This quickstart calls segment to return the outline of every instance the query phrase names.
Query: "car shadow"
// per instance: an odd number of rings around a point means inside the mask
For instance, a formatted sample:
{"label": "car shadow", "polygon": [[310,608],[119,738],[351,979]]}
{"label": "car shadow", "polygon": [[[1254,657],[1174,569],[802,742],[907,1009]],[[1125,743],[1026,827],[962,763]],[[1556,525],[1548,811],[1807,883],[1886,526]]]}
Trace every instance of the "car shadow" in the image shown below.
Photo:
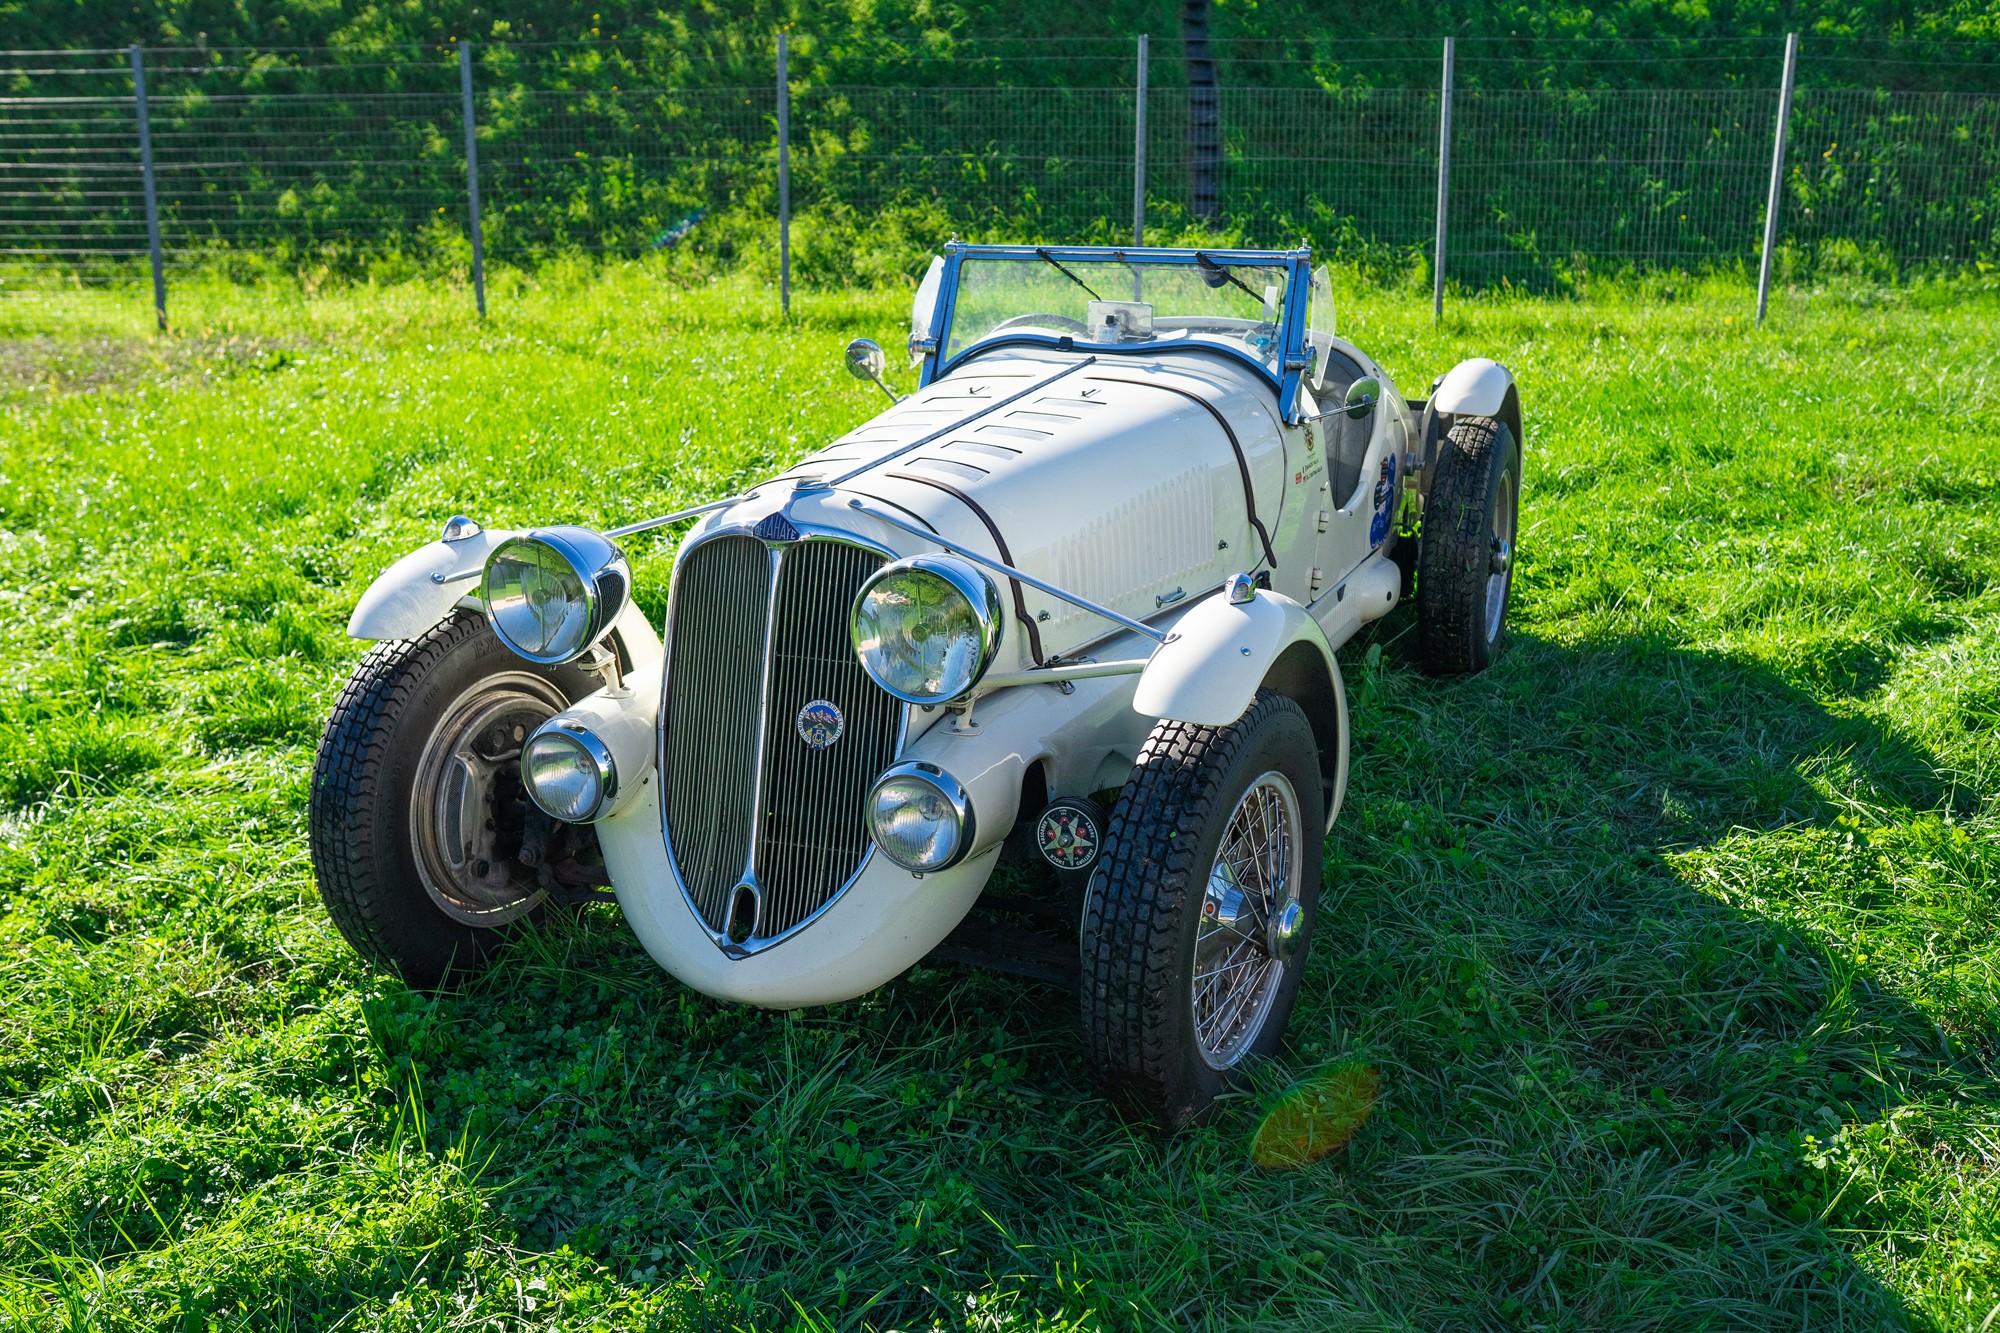
{"label": "car shadow", "polygon": [[[1635,1313],[1622,1293],[1656,1248],[1681,1275],[1647,1300],[1707,1323],[1721,1310],[1759,1325],[1895,1326],[1916,1318],[1854,1258],[1872,1236],[1922,1249],[1918,1172],[1904,1160],[1940,1146],[1897,1126],[1905,1114],[1989,1103],[1996,1097],[1994,1015],[1929,987],[1912,959],[1871,959],[1874,938],[1929,932],[1944,948],[1969,925],[1942,902],[1911,908],[1900,899],[1911,868],[1966,859],[1963,819],[1988,795],[1958,785],[1923,748],[1757,662],[1636,637],[1574,646],[1517,634],[1491,672],[1466,681],[1427,681],[1407,665],[1407,619],[1348,663],[1356,731],[1355,783],[1333,839],[1312,992],[1331,1017],[1324,1046],[1367,1054],[1382,1072],[1386,1124],[1356,1154],[1380,1172],[1379,1217],[1457,1196],[1462,1207],[1426,1214],[1419,1231],[1451,1256],[1475,1255],[1497,1318],[1591,1310],[1578,1327],[1622,1323]],[[1449,1178],[1489,1154],[1513,1187],[1491,1191]],[[1856,697],[1883,677],[1834,667]]]}
{"label": "car shadow", "polygon": [[[1354,780],[1331,838],[1312,962],[1284,1050],[1208,1125],[1168,1142],[1123,1123],[1088,1091],[1071,996],[1055,987],[948,969],[919,969],[871,997],[790,1016],[727,1006],[691,994],[657,971],[608,908],[524,938],[489,976],[437,997],[386,987],[369,1009],[381,1045],[420,1074],[433,1138],[477,1143],[522,1246],[571,1245],[638,1284],[688,1275],[755,1321],[817,1310],[828,1328],[1081,1314],[1115,1327],[1891,1327],[1923,1322],[1879,1278],[1878,1244],[1920,1244],[1927,1155],[1952,1151],[1930,1118],[1999,1098],[1992,1014],[1927,989],[1907,963],[1869,958],[1873,922],[1899,911],[1932,911],[1949,947],[1948,903],[1908,908],[1897,895],[1909,867],[1949,863],[1959,818],[1978,802],[1917,746],[1750,661],[1637,638],[1574,646],[1517,635],[1491,672],[1465,681],[1430,681],[1401,660],[1395,624],[1346,662],[1354,717]],[[1379,1102],[1347,1148],[1296,1171],[1257,1170],[1246,1147],[1260,1117],[1296,1078],[1358,1062],[1379,1077]]]}

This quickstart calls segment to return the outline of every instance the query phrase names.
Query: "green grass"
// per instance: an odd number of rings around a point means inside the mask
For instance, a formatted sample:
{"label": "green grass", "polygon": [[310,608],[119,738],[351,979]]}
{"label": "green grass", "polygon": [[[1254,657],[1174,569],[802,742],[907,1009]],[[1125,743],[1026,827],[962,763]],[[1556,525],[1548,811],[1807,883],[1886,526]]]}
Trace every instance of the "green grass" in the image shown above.
{"label": "green grass", "polygon": [[[1498,355],[1522,378],[1530,444],[1514,640],[1493,672],[1463,683],[1426,680],[1405,663],[1406,619],[1348,652],[1356,776],[1326,852],[1325,916],[1284,1055],[1206,1128],[1160,1143],[1090,1098],[1066,994],[973,973],[921,969],[861,1001],[785,1016],[710,1003],[658,972],[609,907],[527,939],[480,982],[424,996],[359,964],[320,911],[301,833],[306,780],[323,715],[357,650],[340,628],[369,577],[449,515],[609,524],[725,492],[821,442],[879,405],[838,363],[847,336],[894,338],[903,295],[807,295],[791,328],[749,284],[680,291],[622,270],[545,274],[476,326],[456,289],[178,290],[174,336],[150,336],[140,304],[0,307],[0,651],[10,665],[0,695],[0,1324],[67,1329],[600,1328],[1988,1328],[2000,1299],[2000,740],[2000,299],[1966,292],[1822,293],[1749,328],[1740,288],[1583,305],[1500,299],[1461,306],[1435,331],[1420,294],[1352,290],[1342,322],[1416,392],[1462,354]],[[1299,1171],[1259,1171],[1248,1155],[1259,1116],[1291,1083],[1357,1060],[1380,1075],[1378,1107],[1347,1148]],[[670,551],[638,552],[646,608],[662,611]]]}

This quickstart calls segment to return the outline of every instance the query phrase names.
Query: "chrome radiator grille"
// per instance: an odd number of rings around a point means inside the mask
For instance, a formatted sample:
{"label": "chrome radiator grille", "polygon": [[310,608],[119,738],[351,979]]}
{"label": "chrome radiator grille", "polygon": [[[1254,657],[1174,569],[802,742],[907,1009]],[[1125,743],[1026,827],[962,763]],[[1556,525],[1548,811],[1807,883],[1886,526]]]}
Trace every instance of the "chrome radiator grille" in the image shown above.
{"label": "chrome radiator grille", "polygon": [[771,571],[770,552],[760,540],[726,536],[690,550],[678,571],[666,697],[662,712],[664,816],[670,850],[697,913],[717,930],[725,928],[735,888],[742,879],[751,832]]}
{"label": "chrome radiator grille", "polygon": [[[847,614],[860,584],[883,560],[872,551],[829,540],[800,541],[772,548],[752,536],[723,536],[691,548],[677,573],[663,724],[662,761],[666,839],[692,904],[709,928],[750,947],[790,931],[836,895],[859,867],[870,846],[862,804],[872,781],[894,760],[903,706],[868,680],[849,648]],[[796,722],[803,707],[815,701],[831,702],[844,718],[838,740],[819,751],[804,743]]]}
{"label": "chrome radiator grille", "polygon": [[[762,759],[762,816],[758,825],[755,864],[763,899],[757,933],[772,937],[792,928],[832,897],[859,866],[870,844],[862,805],[875,779],[893,761],[902,704],[875,685],[862,670],[849,642],[848,614],[862,581],[883,562],[873,552],[836,542],[810,540],[784,548],[773,605],[767,738]],[[799,736],[795,721],[803,707],[819,699],[834,703],[845,720],[839,739],[825,749],[813,750]]]}

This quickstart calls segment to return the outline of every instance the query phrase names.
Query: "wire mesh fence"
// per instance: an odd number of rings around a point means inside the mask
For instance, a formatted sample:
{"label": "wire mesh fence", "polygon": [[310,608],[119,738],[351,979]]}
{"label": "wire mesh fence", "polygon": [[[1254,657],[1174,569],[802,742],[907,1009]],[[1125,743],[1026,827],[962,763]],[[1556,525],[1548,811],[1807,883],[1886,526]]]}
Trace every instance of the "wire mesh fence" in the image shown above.
{"label": "wire mesh fence", "polygon": [[836,208],[868,216],[898,208],[912,209],[966,235],[1046,239],[1104,235],[1110,222],[1128,231],[1133,189],[1135,98],[1131,88],[943,87],[891,88],[839,85],[807,89],[794,98],[793,175],[798,206]]}
{"label": "wire mesh fence", "polygon": [[[665,47],[568,44],[267,52],[190,50],[0,53],[0,295],[120,282],[148,268],[147,174],[154,182],[163,266],[462,266],[471,254],[470,181],[478,179],[486,255],[523,265],[572,250],[634,255],[716,236],[769,238],[779,220],[777,128],[782,98],[789,113],[789,207],[830,239],[803,252],[807,280],[844,271],[826,254],[888,229],[919,249],[956,235],[985,239],[1129,242],[1137,189],[1149,238],[1218,231],[1243,244],[1311,243],[1321,252],[1408,272],[1434,263],[1442,90],[1436,42],[1384,40],[1334,52],[1248,45],[1215,53],[1221,84],[1213,99],[1190,87],[1181,51],[1155,42],[1142,98],[1135,50],[1105,42],[1020,55],[960,49],[953,60],[798,61],[781,89],[770,52],[735,48],[714,61],[715,87]],[[1452,91],[1446,265],[1457,283],[1572,284],[1594,272],[1752,268],[1758,260],[1779,104],[1777,43],[1600,59],[1586,47],[1463,52]],[[1783,273],[1834,262],[1899,277],[1919,268],[2000,261],[2000,57],[1982,47],[1929,63],[1903,59],[1894,87],[1841,86],[1869,69],[1855,48],[1832,48],[1817,76],[1808,42],[1781,168],[1777,244]],[[1208,105],[1219,123],[1219,149],[1205,162],[1200,120]],[[137,75],[143,73],[151,155],[142,154]],[[1912,87],[1911,70],[1937,71],[1937,89]],[[479,151],[468,173],[467,113]]]}
{"label": "wire mesh fence", "polygon": [[1810,254],[1834,253],[1887,272],[1914,264],[1954,265],[2000,259],[2000,97],[1961,93],[1926,93],[1814,88],[1801,91],[1792,111],[1782,238],[1793,250]]}
{"label": "wire mesh fence", "polygon": [[1592,266],[1691,268],[1753,260],[1760,235],[1777,109],[1775,95],[1763,91],[1470,89],[1457,95],[1451,258],[1454,272],[1471,281],[1547,277],[1552,268],[1567,277]]}
{"label": "wire mesh fence", "polygon": [[[478,103],[480,179],[490,254],[522,264],[567,250],[638,253],[666,243],[676,228],[699,213],[736,209],[771,216],[775,197],[775,86],[701,89],[629,88],[513,92]],[[462,173],[457,198],[465,197]]]}

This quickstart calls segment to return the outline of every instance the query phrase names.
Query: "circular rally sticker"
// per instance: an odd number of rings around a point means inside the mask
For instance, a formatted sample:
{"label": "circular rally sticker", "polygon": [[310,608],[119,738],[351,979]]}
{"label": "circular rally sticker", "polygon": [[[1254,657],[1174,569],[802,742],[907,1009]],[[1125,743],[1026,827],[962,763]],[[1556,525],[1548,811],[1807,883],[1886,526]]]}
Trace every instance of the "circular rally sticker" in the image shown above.
{"label": "circular rally sticker", "polygon": [[1101,832],[1098,814],[1092,805],[1083,801],[1063,800],[1052,803],[1042,814],[1037,823],[1036,845],[1043,857],[1058,870],[1076,872],[1088,870],[1097,858],[1101,844]]}

